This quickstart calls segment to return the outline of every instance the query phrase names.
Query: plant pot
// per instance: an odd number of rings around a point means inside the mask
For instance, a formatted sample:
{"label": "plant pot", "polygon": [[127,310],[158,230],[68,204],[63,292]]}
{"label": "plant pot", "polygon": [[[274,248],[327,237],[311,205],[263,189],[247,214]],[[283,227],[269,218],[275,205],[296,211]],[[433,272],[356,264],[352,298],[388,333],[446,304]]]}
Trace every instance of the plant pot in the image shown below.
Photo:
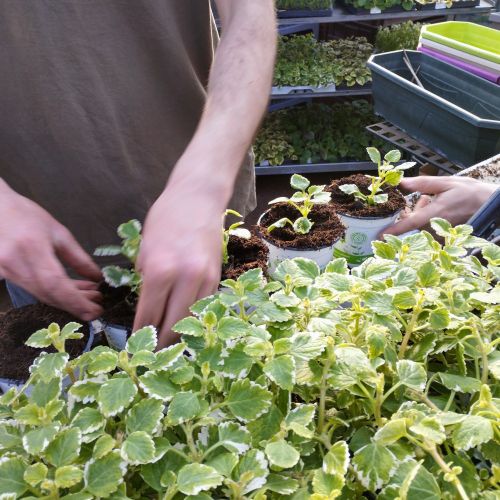
{"label": "plant pot", "polygon": [[[258,226],[260,229],[260,236],[269,249],[269,273],[272,275],[277,267],[282,261],[299,257],[309,259],[315,261],[322,270],[333,257],[333,250],[336,243],[343,235],[345,228],[342,228],[342,231],[332,232],[332,234],[337,234],[327,243],[314,248],[303,246],[291,246],[286,244],[286,242],[280,243],[266,236],[266,232],[267,225],[263,225],[263,221],[273,208],[271,208],[260,216],[258,222]],[[340,220],[334,215],[336,224],[341,225]],[[303,240],[306,240],[307,236],[305,234]],[[328,206],[327,210],[332,210]],[[314,227],[311,231],[314,231]]]}
{"label": "plant pot", "polygon": [[359,265],[365,260],[373,255],[371,242],[377,240],[380,232],[394,223],[398,217],[399,211],[392,215],[384,217],[355,217],[343,214],[338,214],[339,218],[347,228],[344,238],[337,242],[333,251],[334,258],[345,258],[351,267]]}
{"label": "plant pot", "polygon": [[258,237],[252,234],[251,238],[245,239],[234,235],[230,235],[228,245],[228,253],[229,259],[228,263],[222,266],[221,280],[230,279],[236,279],[247,271],[256,268],[261,268],[266,275],[267,271],[267,265],[269,253],[267,245]]}
{"label": "plant pot", "polygon": [[500,154],[499,154],[480,163],[463,170],[456,174],[456,176],[464,177],[464,176],[480,180],[484,182],[489,182],[497,184],[500,184]]}

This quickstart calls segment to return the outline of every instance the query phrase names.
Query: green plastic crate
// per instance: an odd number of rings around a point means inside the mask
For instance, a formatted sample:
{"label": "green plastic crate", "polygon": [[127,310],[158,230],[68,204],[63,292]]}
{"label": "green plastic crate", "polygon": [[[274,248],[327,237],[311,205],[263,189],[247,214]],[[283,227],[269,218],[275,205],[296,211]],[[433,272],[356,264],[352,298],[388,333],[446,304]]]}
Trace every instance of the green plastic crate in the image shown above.
{"label": "green plastic crate", "polygon": [[410,135],[456,164],[467,167],[494,155],[500,153],[500,91],[497,85],[423,53],[415,51],[405,51],[424,88],[412,82],[412,76],[403,59],[403,51],[396,51],[372,56],[368,63],[372,73],[372,89],[376,113],[405,131]]}
{"label": "green plastic crate", "polygon": [[500,65],[500,31],[473,23],[451,21],[423,26],[421,33],[422,37],[461,51],[474,56],[489,60]]}

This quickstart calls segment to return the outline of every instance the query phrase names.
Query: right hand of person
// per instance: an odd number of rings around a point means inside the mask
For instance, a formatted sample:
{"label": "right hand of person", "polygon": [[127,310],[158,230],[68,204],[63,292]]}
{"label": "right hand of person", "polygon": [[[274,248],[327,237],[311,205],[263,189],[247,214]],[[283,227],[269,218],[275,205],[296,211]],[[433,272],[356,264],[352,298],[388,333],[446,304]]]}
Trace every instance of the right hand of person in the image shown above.
{"label": "right hand of person", "polygon": [[[103,312],[98,303],[101,297],[98,291],[98,283],[102,277],[100,269],[78,243],[66,227],[59,223],[46,211],[37,204],[13,191],[5,182],[0,179],[0,276],[21,287],[32,294],[40,301],[68,312],[85,321],[93,320]],[[63,262],[85,280],[70,279],[63,266]]]}
{"label": "right hand of person", "polygon": [[[399,235],[417,229],[422,229],[427,226],[431,218],[438,217],[448,220],[452,225],[465,224],[500,186],[496,184],[484,182],[468,177],[442,176],[418,176],[404,179],[399,186],[406,191],[422,193],[422,196],[412,212],[394,225],[384,230],[383,234]],[[435,195],[432,199],[429,195]]]}

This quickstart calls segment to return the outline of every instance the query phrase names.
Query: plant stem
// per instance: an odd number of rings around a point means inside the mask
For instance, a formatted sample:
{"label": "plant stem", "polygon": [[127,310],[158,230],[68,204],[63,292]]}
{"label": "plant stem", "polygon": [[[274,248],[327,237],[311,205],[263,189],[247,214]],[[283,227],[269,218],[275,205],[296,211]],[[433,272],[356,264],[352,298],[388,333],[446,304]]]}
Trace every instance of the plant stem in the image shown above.
{"label": "plant stem", "polygon": [[195,445],[192,434],[192,429],[189,423],[184,425],[181,425],[182,429],[183,429],[186,436],[186,440],[190,451],[192,460],[196,461],[194,462],[199,462],[200,456],[200,455]]}
{"label": "plant stem", "polygon": [[[453,474],[451,469],[441,456],[435,446],[432,445],[425,448],[427,452],[431,455],[437,464],[445,474]],[[470,500],[460,481],[457,477],[453,477],[455,478],[451,482],[455,487],[459,495],[462,500]]]}
{"label": "plant stem", "polygon": [[443,411],[448,411],[452,404],[456,394],[456,392],[452,390],[450,394],[450,396]]}
{"label": "plant stem", "polygon": [[332,362],[330,352],[333,348],[333,346],[331,350],[329,345],[327,348],[328,352],[328,357],[325,361],[323,368],[321,384],[320,389],[320,401],[318,415],[318,419],[317,430],[318,434],[322,435],[324,426],[325,419],[326,403],[327,379],[328,373],[331,367]]}
{"label": "plant stem", "polygon": [[420,392],[414,390],[410,390],[410,392],[413,396],[417,398],[422,402],[424,403],[432,409],[438,412],[441,412],[440,408],[435,405],[426,395]]}
{"label": "plant stem", "polygon": [[411,336],[414,330],[418,317],[422,309],[423,293],[420,289],[419,294],[419,298],[411,316],[410,321],[407,326],[405,330],[405,334],[400,347],[398,355],[398,359],[403,359]]}

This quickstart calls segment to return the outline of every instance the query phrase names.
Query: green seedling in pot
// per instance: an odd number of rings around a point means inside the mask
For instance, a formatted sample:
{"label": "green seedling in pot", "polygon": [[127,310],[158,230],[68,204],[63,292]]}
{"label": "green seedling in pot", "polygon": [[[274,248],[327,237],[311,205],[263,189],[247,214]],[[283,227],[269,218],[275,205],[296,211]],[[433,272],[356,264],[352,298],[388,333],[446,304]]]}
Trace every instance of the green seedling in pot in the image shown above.
{"label": "green seedling in pot", "polygon": [[[239,237],[245,239],[250,239],[251,235],[250,231],[246,229],[241,227],[245,222],[239,221],[230,225],[227,229],[223,228],[222,234],[223,238],[223,264],[227,264],[229,262],[228,247],[230,236],[234,236]],[[237,217],[242,218],[242,215],[236,211],[230,209],[226,209],[224,216],[232,215]]]}
{"label": "green seedling in pot", "polygon": [[118,228],[117,233],[122,240],[122,245],[110,245],[98,247],[93,254],[99,256],[125,256],[132,264],[132,269],[123,268],[116,265],[107,266],[103,268],[103,275],[107,284],[115,288],[123,286],[129,286],[133,292],[138,294],[140,290],[142,279],[139,272],[135,271],[135,267],[139,252],[142,238],[141,233],[142,227],[140,222],[136,220],[131,220],[122,224]]}
{"label": "green seedling in pot", "polygon": [[294,174],[291,178],[291,187],[297,190],[290,198],[284,197],[277,198],[269,202],[269,204],[274,204],[283,202],[291,205],[302,215],[293,222],[287,218],[283,218],[277,221],[268,227],[268,233],[277,228],[282,228],[288,225],[292,226],[295,232],[301,234],[308,234],[314,224],[309,218],[310,213],[315,204],[325,204],[329,202],[331,198],[331,194],[324,191],[324,185],[310,185],[310,181],[306,178],[298,174]]}
{"label": "green seedling in pot", "polygon": [[366,175],[371,181],[369,188],[369,194],[364,194],[356,184],[347,184],[340,186],[340,190],[347,194],[352,195],[357,199],[368,205],[374,206],[378,204],[386,203],[388,200],[388,194],[383,192],[382,187],[387,186],[395,187],[399,185],[403,177],[403,171],[413,167],[416,162],[405,162],[399,165],[393,165],[393,163],[399,162],[401,158],[401,152],[397,150],[392,150],[387,153],[382,160],[380,152],[375,147],[368,147],[367,151],[371,161],[377,164],[378,168],[378,176]]}

